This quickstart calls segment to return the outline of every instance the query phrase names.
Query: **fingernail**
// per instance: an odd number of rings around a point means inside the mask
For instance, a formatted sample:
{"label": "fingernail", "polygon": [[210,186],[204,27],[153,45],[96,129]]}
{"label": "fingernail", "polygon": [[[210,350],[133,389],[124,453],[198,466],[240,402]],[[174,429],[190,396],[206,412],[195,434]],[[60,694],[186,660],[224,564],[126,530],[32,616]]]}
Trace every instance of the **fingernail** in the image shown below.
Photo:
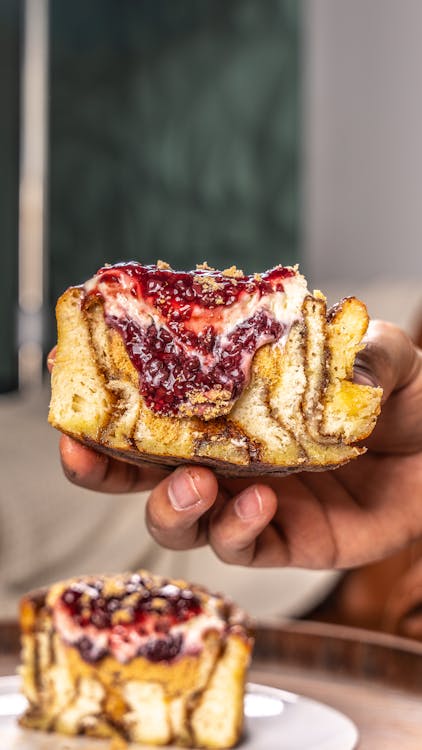
{"label": "fingernail", "polygon": [[262,501],[261,496],[257,488],[248,488],[237,497],[234,506],[235,511],[238,517],[242,520],[247,520],[259,516],[262,512]]}
{"label": "fingernail", "polygon": [[198,489],[196,476],[188,471],[184,470],[180,470],[175,472],[171,477],[168,488],[168,494],[171,505],[176,510],[183,510],[191,507],[202,499]]}
{"label": "fingernail", "polygon": [[376,379],[375,374],[371,372],[363,366],[355,363],[353,374],[353,382],[360,385],[378,386]]}

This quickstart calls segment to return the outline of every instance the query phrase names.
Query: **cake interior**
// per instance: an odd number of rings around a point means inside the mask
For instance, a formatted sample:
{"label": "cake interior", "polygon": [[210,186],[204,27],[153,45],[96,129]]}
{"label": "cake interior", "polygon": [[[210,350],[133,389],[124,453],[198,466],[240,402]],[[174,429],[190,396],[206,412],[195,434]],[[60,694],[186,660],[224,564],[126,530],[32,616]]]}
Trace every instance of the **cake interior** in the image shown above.
{"label": "cake interior", "polygon": [[163,579],[141,572],[111,577],[103,576],[75,579],[30,594],[23,600],[21,609],[23,690],[29,702],[29,708],[22,720],[23,726],[72,735],[81,734],[99,737],[118,736],[128,741],[164,745],[172,743],[189,747],[231,747],[240,738],[243,722],[243,695],[252,642],[243,613],[224,597],[211,595],[200,587]]}

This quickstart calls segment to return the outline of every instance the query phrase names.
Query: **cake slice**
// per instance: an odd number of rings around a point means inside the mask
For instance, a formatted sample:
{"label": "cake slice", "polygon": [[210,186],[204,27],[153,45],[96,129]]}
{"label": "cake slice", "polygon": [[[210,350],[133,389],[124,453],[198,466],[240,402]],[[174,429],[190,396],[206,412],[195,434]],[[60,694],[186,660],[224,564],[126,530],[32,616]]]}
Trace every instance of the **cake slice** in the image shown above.
{"label": "cake slice", "polygon": [[239,740],[242,730],[245,677],[253,643],[245,615],[226,598],[208,593],[204,588],[178,580],[167,580],[142,570],[124,575],[83,577],[65,581],[27,595],[21,602],[22,662],[23,691],[30,705],[21,722],[22,726],[71,735],[83,734],[98,737],[119,736],[128,741],[158,745],[175,744],[188,747],[221,748],[231,747]]}
{"label": "cake slice", "polygon": [[222,475],[233,476],[331,468],[350,460],[365,451],[359,443],[371,433],[380,409],[381,389],[352,383],[353,364],[369,322],[365,304],[349,297],[327,312],[325,297],[319,292],[310,293],[298,268],[278,266],[262,274],[245,275],[234,267],[221,272],[202,265],[189,272],[174,271],[164,262],[149,267],[133,262],[104,267],[84,285],[68,289],[57,303],[58,345],[53,375],[49,422],[61,431],[106,453],[134,462],[153,462],[166,466],[195,462],[211,466]]}

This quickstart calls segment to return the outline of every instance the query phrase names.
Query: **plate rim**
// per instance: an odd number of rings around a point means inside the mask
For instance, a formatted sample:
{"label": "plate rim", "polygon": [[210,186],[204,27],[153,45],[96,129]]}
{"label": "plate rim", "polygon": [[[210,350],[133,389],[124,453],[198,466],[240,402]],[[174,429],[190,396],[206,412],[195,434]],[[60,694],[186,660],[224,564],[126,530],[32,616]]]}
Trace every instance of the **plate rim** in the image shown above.
{"label": "plate rim", "polygon": [[[359,729],[353,719],[342,711],[326,703],[307,696],[282,689],[271,685],[248,681],[246,684],[246,693],[262,695],[278,699],[282,704],[297,705],[312,705],[324,710],[327,714],[336,716],[337,720],[341,720],[350,734],[350,740],[354,743],[349,750],[356,750],[360,737]],[[15,693],[24,696],[20,690],[21,676],[18,674],[0,675],[0,696]],[[260,717],[245,717],[246,722]]]}
{"label": "plate rim", "polygon": [[291,704],[311,705],[315,707],[321,708],[328,714],[336,716],[337,720],[341,720],[348,729],[351,735],[351,740],[354,743],[349,750],[357,750],[358,745],[360,738],[360,733],[358,727],[352,718],[342,711],[322,701],[300,694],[278,688],[274,686],[252,682],[247,682],[246,687],[247,691],[253,690],[258,693],[271,695],[273,697],[278,697],[283,702]]}

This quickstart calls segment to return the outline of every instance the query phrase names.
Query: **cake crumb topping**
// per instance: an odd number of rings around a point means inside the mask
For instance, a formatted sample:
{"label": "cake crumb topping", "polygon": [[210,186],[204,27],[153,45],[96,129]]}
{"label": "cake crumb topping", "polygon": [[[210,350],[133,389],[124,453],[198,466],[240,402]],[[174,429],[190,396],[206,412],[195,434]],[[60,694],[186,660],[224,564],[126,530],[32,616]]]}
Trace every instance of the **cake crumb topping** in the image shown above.
{"label": "cake crumb topping", "polygon": [[166,262],[158,259],[156,265],[158,269],[163,270],[172,270],[170,264]]}
{"label": "cake crumb topping", "polygon": [[[221,289],[222,285],[218,283],[214,277],[209,277],[198,275],[194,275],[194,281],[199,284],[203,287],[204,291],[213,291]],[[222,297],[219,297],[214,299],[217,303],[217,299],[221,299],[221,302],[218,304],[224,304],[224,301]]]}
{"label": "cake crumb topping", "polygon": [[153,662],[169,662],[184,654],[196,654],[201,650],[207,633],[216,630],[222,635],[230,631],[232,616],[235,610],[228,599],[209,593],[201,586],[150,574],[146,571],[141,571],[113,576],[84,577],[69,580],[54,588],[49,594],[55,627],[64,641],[77,648],[82,659],[89,663],[97,662],[110,654],[123,664],[140,656]]}
{"label": "cake crumb topping", "polygon": [[244,273],[243,270],[239,269],[234,265],[222,271],[222,275],[233,279],[242,278],[244,277]]}
{"label": "cake crumb topping", "polygon": [[213,271],[217,270],[216,269],[208,264],[207,261],[204,261],[204,262],[200,264],[196,264],[196,270]]}

